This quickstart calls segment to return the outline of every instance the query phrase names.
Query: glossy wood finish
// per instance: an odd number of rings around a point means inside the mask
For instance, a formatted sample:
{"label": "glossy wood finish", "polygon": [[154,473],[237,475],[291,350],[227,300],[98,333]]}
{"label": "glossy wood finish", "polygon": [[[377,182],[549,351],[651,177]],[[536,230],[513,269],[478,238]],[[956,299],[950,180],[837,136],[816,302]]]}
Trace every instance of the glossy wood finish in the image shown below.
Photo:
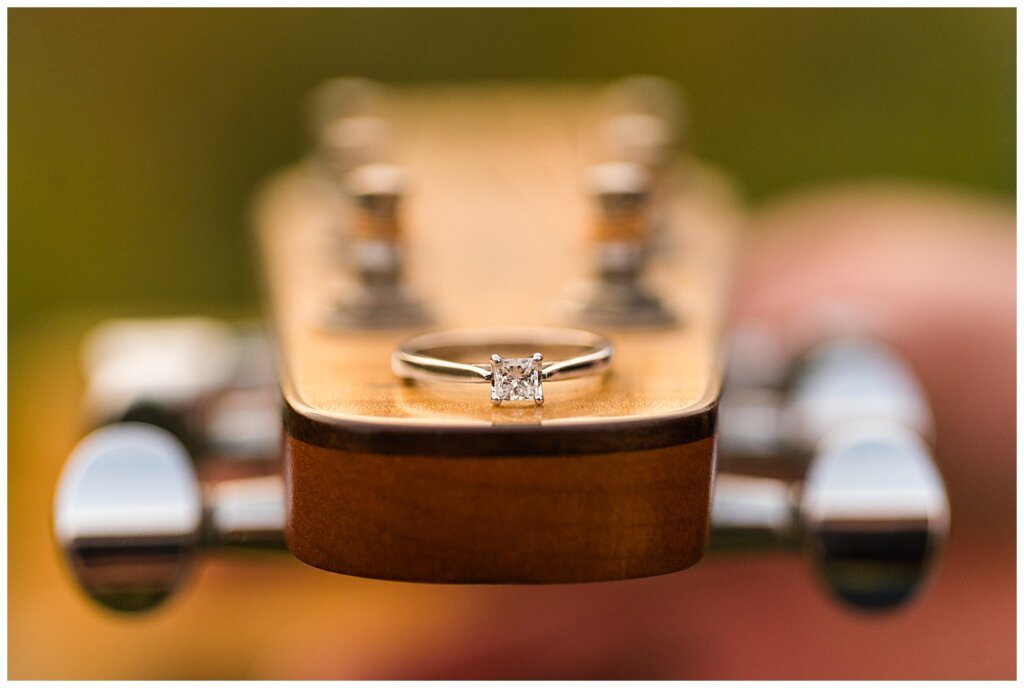
{"label": "glossy wood finish", "polygon": [[331,450],[289,439],[287,477],[290,488],[289,548],[301,560],[322,568],[372,578],[459,583],[546,583],[609,580],[666,573],[689,567],[701,558],[706,542],[713,463],[713,437],[680,446],[644,451],[565,456],[493,457],[391,456]]}
{"label": "glossy wood finish", "polygon": [[[408,385],[395,378],[389,367],[390,350],[412,331],[331,331],[321,318],[332,297],[352,281],[330,264],[331,232],[343,231],[352,209],[306,164],[283,173],[266,189],[257,212],[275,334],[280,348],[287,434],[285,452],[289,490],[288,544],[300,559],[325,569],[365,576],[425,581],[562,582],[645,576],[684,568],[699,560],[704,546],[714,461],[713,437],[720,382],[719,339],[732,231],[739,219],[728,185],[695,161],[683,161],[660,185],[658,252],[649,279],[680,316],[680,326],[654,330],[606,331],[618,348],[613,370],[604,380],[546,384],[544,407],[490,404],[486,385]],[[590,89],[479,88],[475,90],[428,89],[404,93],[389,112],[400,135],[395,156],[409,171],[412,189],[403,212],[408,280],[425,295],[439,316],[435,327],[562,325],[556,305],[568,286],[589,274],[594,221],[582,185],[584,167],[601,158],[588,139],[598,115]]]}

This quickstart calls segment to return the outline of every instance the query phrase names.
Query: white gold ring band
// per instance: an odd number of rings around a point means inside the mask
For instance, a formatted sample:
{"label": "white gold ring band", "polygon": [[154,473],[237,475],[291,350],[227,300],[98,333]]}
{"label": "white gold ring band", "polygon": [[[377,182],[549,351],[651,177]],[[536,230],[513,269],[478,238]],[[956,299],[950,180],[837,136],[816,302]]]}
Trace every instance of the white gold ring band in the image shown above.
{"label": "white gold ring band", "polygon": [[[582,330],[536,327],[509,329],[459,329],[434,332],[414,337],[402,343],[392,354],[392,371],[403,379],[437,382],[474,383],[491,383],[491,403],[528,400],[543,404],[543,383],[602,374],[610,367],[614,354],[614,347],[608,339],[594,333]],[[573,354],[553,361],[545,361],[544,350]],[[476,355],[481,357],[490,353],[488,362],[471,359]],[[506,357],[513,351],[521,357]]]}

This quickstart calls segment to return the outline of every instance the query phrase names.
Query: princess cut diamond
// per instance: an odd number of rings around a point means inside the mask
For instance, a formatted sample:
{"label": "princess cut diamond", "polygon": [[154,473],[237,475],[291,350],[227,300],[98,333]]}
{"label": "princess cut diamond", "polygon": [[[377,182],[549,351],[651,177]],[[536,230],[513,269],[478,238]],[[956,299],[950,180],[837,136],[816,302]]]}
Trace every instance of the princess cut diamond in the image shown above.
{"label": "princess cut diamond", "polygon": [[543,395],[541,375],[541,354],[536,354],[531,358],[503,358],[497,355],[491,356],[491,400],[496,406],[505,401],[533,401],[538,405],[543,403]]}

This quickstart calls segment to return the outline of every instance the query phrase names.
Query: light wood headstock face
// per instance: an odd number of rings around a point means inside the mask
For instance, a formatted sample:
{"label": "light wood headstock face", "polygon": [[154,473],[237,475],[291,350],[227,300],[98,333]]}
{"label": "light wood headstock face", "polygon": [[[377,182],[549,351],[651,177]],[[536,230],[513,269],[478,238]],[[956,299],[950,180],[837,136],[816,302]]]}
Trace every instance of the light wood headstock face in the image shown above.
{"label": "light wood headstock face", "polygon": [[[656,168],[645,212],[649,258],[643,281],[676,319],[658,326],[581,322],[571,294],[595,272],[598,250],[594,237],[609,238],[607,222],[583,186],[587,167],[608,158],[599,144],[609,113],[596,89],[480,86],[471,89],[421,88],[390,98],[380,110],[393,133],[387,159],[402,166],[409,182],[400,205],[398,232],[404,284],[420,298],[431,321],[384,322],[371,329],[337,317],[339,303],[351,302],[360,278],[350,258],[380,220],[352,195],[353,182],[312,161],[284,173],[267,188],[258,207],[257,222],[285,401],[289,546],[301,560],[331,570],[372,577],[441,582],[562,582],[636,577],[683,569],[699,560],[704,547],[713,475],[716,408],[721,382],[719,343],[733,229],[740,219],[728,186],[714,173],[689,158]],[[582,326],[610,337],[617,347],[612,372],[602,380],[546,385],[544,405],[491,405],[483,385],[405,384],[390,371],[390,356],[397,343],[416,332],[457,327],[535,326]]]}

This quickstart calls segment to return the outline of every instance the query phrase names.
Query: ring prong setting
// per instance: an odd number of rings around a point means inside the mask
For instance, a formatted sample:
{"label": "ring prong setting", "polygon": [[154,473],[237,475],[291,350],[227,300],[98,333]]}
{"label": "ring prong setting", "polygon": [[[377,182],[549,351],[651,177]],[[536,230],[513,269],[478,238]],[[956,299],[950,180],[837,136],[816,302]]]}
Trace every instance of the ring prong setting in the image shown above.
{"label": "ring prong setting", "polygon": [[504,358],[496,354],[491,356],[491,402],[498,406],[504,401],[533,401],[538,405],[543,404],[543,393],[541,371],[542,354],[536,352],[531,358]]}

